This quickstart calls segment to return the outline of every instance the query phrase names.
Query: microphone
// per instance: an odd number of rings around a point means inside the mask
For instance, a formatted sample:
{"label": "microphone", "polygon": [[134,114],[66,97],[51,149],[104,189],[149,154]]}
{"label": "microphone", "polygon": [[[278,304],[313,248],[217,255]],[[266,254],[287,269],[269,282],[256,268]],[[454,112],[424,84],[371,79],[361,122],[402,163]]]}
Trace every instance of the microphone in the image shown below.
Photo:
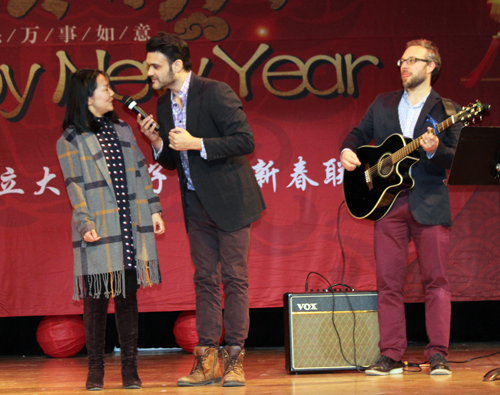
{"label": "microphone", "polygon": [[[131,110],[137,114],[139,114],[143,117],[141,118],[145,118],[149,115],[138,106],[136,101],[134,100],[129,96],[124,96],[122,99],[122,103]],[[157,122],[153,120],[153,124],[155,125],[155,131],[159,131],[160,127],[158,123]]]}

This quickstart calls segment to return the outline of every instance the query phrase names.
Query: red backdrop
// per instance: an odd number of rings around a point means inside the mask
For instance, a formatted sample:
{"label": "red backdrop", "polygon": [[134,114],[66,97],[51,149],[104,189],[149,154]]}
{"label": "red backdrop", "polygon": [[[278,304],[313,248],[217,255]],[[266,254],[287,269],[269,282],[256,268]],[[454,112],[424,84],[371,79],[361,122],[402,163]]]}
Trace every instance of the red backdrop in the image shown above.
{"label": "red backdrop", "polygon": [[[358,290],[375,290],[372,222],[352,219],[344,207],[339,208],[343,199],[338,149],[346,134],[357,124],[377,94],[401,87],[396,63],[407,41],[424,36],[439,45],[443,62],[442,73],[434,87],[440,94],[465,105],[478,99],[493,106],[490,115],[483,121],[482,126],[500,125],[500,50],[499,0],[456,1],[452,9],[444,2],[425,0],[410,6],[400,0],[339,2],[331,0],[189,0],[163,1],[137,0],[111,1],[11,0],[0,4],[0,316],[66,314],[82,313],[82,304],[72,301],[72,255],[70,233],[71,210],[54,148],[61,132],[68,75],[78,68],[100,68],[109,72],[116,95],[133,95],[148,112],[155,113],[157,97],[145,81],[145,40],[159,31],[176,32],[189,41],[195,72],[230,84],[241,98],[255,134],[256,150],[249,158],[261,186],[268,208],[253,227],[249,269],[252,307],[281,307],[283,292],[303,292],[308,272],[319,272],[332,283],[343,281]],[[453,220],[452,245],[448,270],[455,300],[500,299],[499,242],[500,195],[497,187],[477,187],[451,187]],[[160,192],[167,232],[158,239],[163,285],[140,292],[140,311],[194,310],[193,268],[182,218],[177,174],[154,167],[149,145],[140,134],[134,116],[115,101],[120,117],[130,123],[148,160],[155,188]],[[408,301],[421,301],[418,264],[412,247],[406,295]],[[309,289],[327,288],[328,284],[316,274],[309,278]],[[345,254],[345,273],[337,229],[337,222]]]}

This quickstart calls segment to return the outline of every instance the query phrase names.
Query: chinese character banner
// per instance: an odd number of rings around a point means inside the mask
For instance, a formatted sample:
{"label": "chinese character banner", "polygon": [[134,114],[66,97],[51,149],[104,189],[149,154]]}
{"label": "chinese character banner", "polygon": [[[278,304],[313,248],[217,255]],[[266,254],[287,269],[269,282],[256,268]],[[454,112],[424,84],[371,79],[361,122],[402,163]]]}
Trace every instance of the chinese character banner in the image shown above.
{"label": "chinese character banner", "polygon": [[[183,219],[177,174],[159,167],[153,160],[149,143],[141,134],[134,115],[118,101],[125,95],[132,96],[146,112],[155,114],[158,94],[151,89],[147,79],[145,42],[160,30],[178,34],[189,43],[195,74],[227,82],[241,99],[255,136],[256,148],[249,158],[268,207],[260,220],[253,224],[249,268],[251,308],[282,306],[282,293],[326,288],[331,284],[344,283],[358,290],[376,290],[373,248],[373,222],[351,218],[343,203],[343,173],[340,163],[340,144],[379,93],[401,88],[397,63],[404,51],[406,42],[421,37],[434,41],[440,49],[443,66],[434,87],[442,95],[464,105],[479,100],[492,106],[480,126],[500,126],[500,0],[479,0],[451,8],[444,2],[425,0],[411,6],[399,0],[374,1],[294,0],[84,0],[5,0],[0,7],[0,316],[19,316],[82,313],[82,303],[73,301],[73,261],[71,241],[71,209],[56,154],[56,140],[61,136],[69,77],[77,68],[98,68],[109,73],[116,100],[114,104],[120,118],[129,123],[147,160],[154,187],[161,200],[167,232],[157,239],[163,285],[139,291],[140,311],[177,311],[194,309],[193,269]],[[448,269],[454,301],[500,299],[500,271],[497,264],[500,253],[500,192],[493,186],[450,187],[453,221]],[[416,251],[411,243],[405,297],[408,302],[422,301],[422,290]]]}

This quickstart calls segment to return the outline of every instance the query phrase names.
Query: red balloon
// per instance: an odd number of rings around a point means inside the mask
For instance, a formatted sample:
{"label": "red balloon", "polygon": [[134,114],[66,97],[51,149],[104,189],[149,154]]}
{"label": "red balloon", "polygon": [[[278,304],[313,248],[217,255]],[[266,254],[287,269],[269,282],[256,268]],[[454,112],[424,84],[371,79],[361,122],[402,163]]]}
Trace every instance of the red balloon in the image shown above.
{"label": "red balloon", "polygon": [[[193,353],[194,349],[198,344],[198,337],[196,329],[196,311],[186,311],[180,313],[176,320],[174,324],[174,330],[173,330],[176,342],[185,352]],[[221,344],[224,338],[224,328],[222,328],[222,332],[221,337],[219,340],[219,344]]]}
{"label": "red balloon", "polygon": [[84,332],[83,321],[79,315],[69,315],[67,316],[47,316],[42,319],[38,326],[36,336],[37,340],[45,354],[52,357],[61,358],[70,357],[80,352],[85,344],[85,336]]}

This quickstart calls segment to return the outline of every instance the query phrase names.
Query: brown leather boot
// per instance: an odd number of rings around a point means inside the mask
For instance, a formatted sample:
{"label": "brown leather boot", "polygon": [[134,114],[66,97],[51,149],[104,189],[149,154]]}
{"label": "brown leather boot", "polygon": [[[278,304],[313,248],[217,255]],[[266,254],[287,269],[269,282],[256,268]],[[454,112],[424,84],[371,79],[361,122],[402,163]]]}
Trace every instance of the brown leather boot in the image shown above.
{"label": "brown leather boot", "polygon": [[219,383],[221,382],[222,378],[218,360],[218,348],[198,346],[194,350],[195,360],[190,375],[179,378],[177,384],[179,386],[199,386],[208,384]]}
{"label": "brown leather boot", "polygon": [[223,386],[227,387],[246,386],[246,384],[243,367],[243,359],[245,352],[245,350],[238,346],[225,346],[223,352],[224,377]]}

